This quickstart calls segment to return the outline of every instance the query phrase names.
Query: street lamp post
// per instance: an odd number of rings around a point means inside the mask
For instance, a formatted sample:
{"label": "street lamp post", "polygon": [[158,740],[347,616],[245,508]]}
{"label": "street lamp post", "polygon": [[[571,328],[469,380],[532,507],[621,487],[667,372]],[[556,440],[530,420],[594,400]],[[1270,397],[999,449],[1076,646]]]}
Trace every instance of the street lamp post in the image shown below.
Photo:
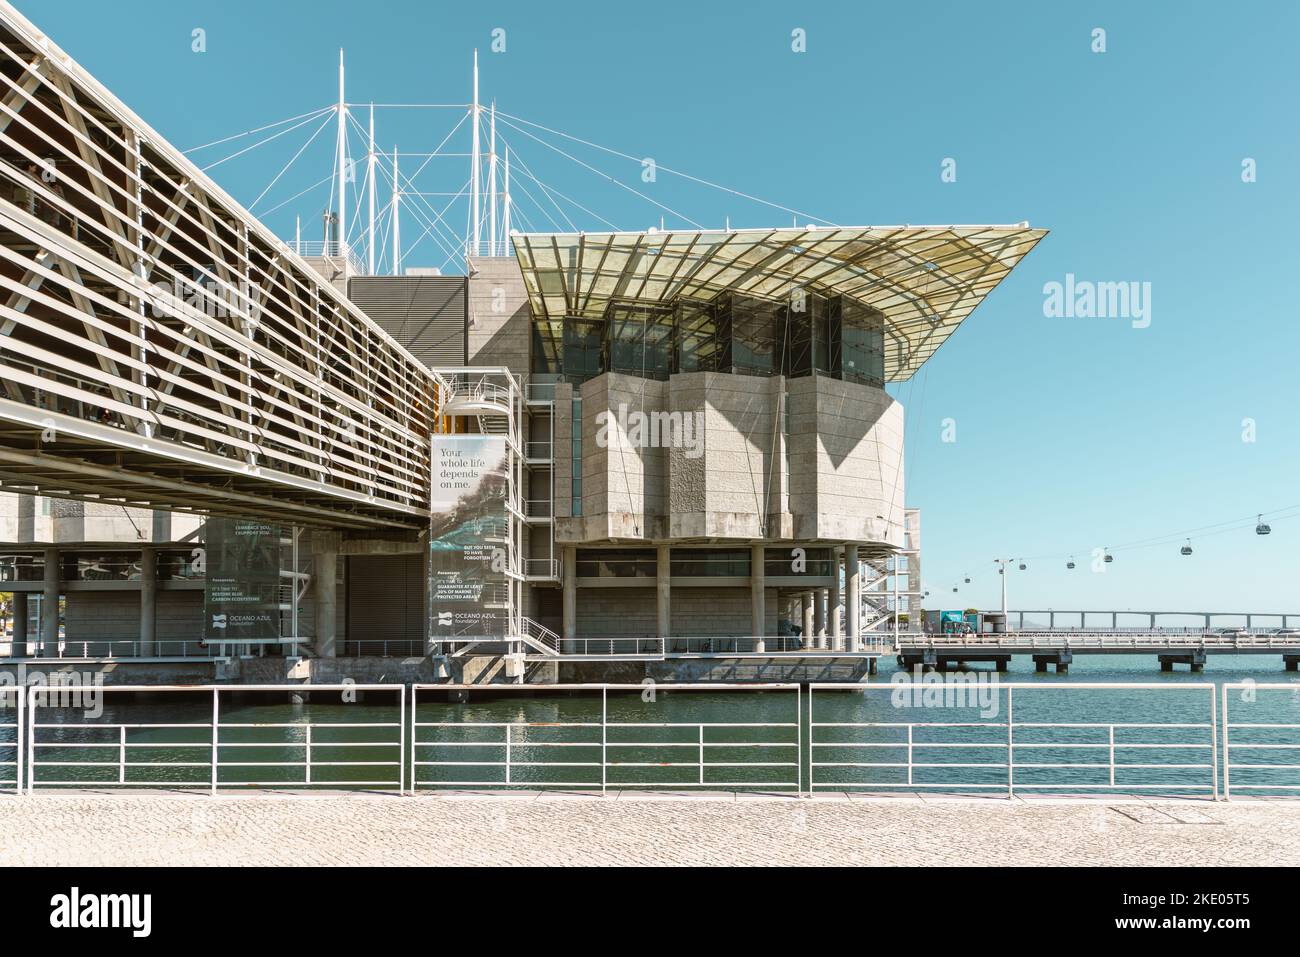
{"label": "street lamp post", "polygon": [[1003,618],[1004,627],[1009,627],[1008,616],[1007,589],[1007,576],[1006,572],[1011,560],[1005,559],[994,559],[995,563],[999,564],[1000,568],[999,572],[1001,579],[1001,610]]}

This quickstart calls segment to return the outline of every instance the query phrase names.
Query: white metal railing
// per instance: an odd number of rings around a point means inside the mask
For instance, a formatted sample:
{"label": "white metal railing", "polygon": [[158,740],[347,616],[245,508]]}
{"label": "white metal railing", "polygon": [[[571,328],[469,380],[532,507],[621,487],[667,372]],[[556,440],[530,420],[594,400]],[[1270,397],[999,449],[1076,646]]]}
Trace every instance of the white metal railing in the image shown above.
{"label": "white metal railing", "polygon": [[[971,683],[963,700],[953,705],[927,705],[923,696],[913,709],[948,713],[951,719],[816,721],[817,691],[868,695],[874,693],[917,695],[912,685],[855,685],[813,683],[809,687],[809,793],[820,790],[896,792],[900,791],[1003,792],[1010,798],[1018,791],[1063,792],[1081,791],[1190,793],[1218,797],[1217,714],[1215,687],[1211,684],[1086,683],[1054,685],[991,682],[998,713],[977,721],[951,711],[971,711]],[[1110,720],[1036,721],[1016,718],[1015,692],[1057,694],[1128,691],[1174,694],[1192,692],[1208,698],[1204,721],[1132,721]],[[937,683],[938,688],[957,688],[954,683]],[[1164,738],[1165,732],[1176,732],[1180,737]],[[1191,761],[1180,757],[1191,751]]]}
{"label": "white metal railing", "polygon": [[[893,650],[893,640],[879,635],[861,635],[858,640],[858,652],[844,651],[845,638],[836,639],[830,636],[817,636],[769,635],[761,638],[750,636],[671,636],[664,641],[664,650],[667,655],[793,654],[821,657],[851,657],[855,655],[878,655]],[[837,641],[840,646],[834,647]]]}
{"label": "white metal railing", "polygon": [[661,659],[664,655],[664,641],[652,636],[625,636],[604,638],[587,637],[561,638],[559,644],[559,653],[565,657],[639,657]]}
{"label": "white metal railing", "polygon": [[946,635],[940,634],[900,635],[899,648],[920,649],[935,647],[1013,648],[1026,647],[1049,649],[1072,648],[1144,648],[1194,649],[1199,648],[1256,649],[1300,649],[1300,635],[1287,635],[1274,632],[1245,632],[1229,634],[1199,630],[1154,632],[1144,629],[1120,630],[1125,633],[1106,631],[1072,631],[1058,629],[1054,631],[1015,631],[994,634]]}
{"label": "white metal railing", "polygon": [[[403,790],[406,746],[405,690],[402,685],[336,684],[324,685],[127,686],[67,685],[27,689],[25,788],[171,788],[207,790],[214,794],[221,788],[373,788]],[[222,718],[222,696],[238,692],[331,693],[383,693],[395,697],[393,720],[319,721],[239,721]],[[95,696],[126,693],[167,693],[195,698],[195,721],[126,721],[85,717],[81,720],[41,720],[43,712],[87,711],[87,701],[102,700]]]}
{"label": "white metal railing", "polygon": [[508,412],[513,405],[513,391],[509,385],[492,381],[485,376],[470,374],[452,376],[447,389],[447,397],[448,414],[457,414],[450,406],[457,405],[467,405],[472,406],[487,405],[500,407]]}
{"label": "white metal railing", "polygon": [[24,743],[24,718],[25,690],[17,687],[0,688],[0,791],[9,790],[21,794],[23,789],[23,776],[25,764]]}
{"label": "white metal railing", "polygon": [[427,646],[425,641],[417,639],[358,639],[346,638],[343,642],[346,653],[353,653],[362,657],[423,657],[427,652]]}
{"label": "white metal railing", "polygon": [[1285,691],[1291,695],[1291,711],[1300,699],[1300,684],[1244,682],[1223,683],[1221,689],[1222,713],[1223,797],[1231,800],[1233,790],[1260,792],[1295,792],[1300,790],[1300,723],[1268,719],[1269,715],[1252,714],[1249,721],[1233,720],[1229,710],[1232,699],[1237,696],[1241,703],[1258,704],[1261,691],[1268,698],[1275,692]]}
{"label": "white metal railing", "polygon": [[[794,720],[632,720],[610,715],[610,695],[643,693],[645,684],[544,685],[412,685],[409,719],[403,685],[58,686],[0,690],[0,790],[29,791],[52,788],[309,789],[574,788],[598,791],[626,788],[875,792],[884,795],[912,792],[985,793],[1152,793],[1232,798],[1236,793],[1300,793],[1300,724],[1279,707],[1240,714],[1281,691],[1300,699],[1298,685],[1244,682],[1213,684],[1087,683],[1054,685],[992,682],[998,709],[986,719],[970,720],[951,705],[911,707],[934,716],[898,712],[896,720],[873,720],[867,695],[897,692],[897,685],[812,683],[805,712],[797,683],[702,683],[654,685],[657,693],[794,690]],[[392,695],[391,718],[370,714],[359,720],[241,720],[223,710],[223,697],[239,692],[332,695],[346,691]],[[577,691],[599,692],[599,702],[569,720],[523,716],[522,704],[505,720],[461,720],[459,716],[430,716],[431,693],[525,695],[536,699]],[[79,708],[58,696],[164,693],[194,698],[194,720],[127,721],[121,716],[50,721],[53,712]],[[1188,695],[1187,713],[1156,721],[1144,714],[1100,717],[1106,694]],[[858,703],[828,717],[823,709],[850,694]],[[1033,713],[1036,696],[1060,709],[1041,720]]]}
{"label": "white metal railing", "polygon": [[792,721],[734,722],[685,720],[645,721],[610,719],[609,693],[644,694],[645,684],[548,685],[545,691],[600,691],[599,714],[592,705],[572,720],[424,720],[421,714],[420,693],[434,691],[457,694],[512,692],[538,693],[538,686],[458,686],[414,684],[411,691],[411,790],[446,789],[579,789],[603,793],[612,788],[759,790],[802,792],[801,693],[798,684],[656,684],[654,693],[750,691],[792,691]]}
{"label": "white metal railing", "polygon": [[345,259],[358,273],[365,274],[367,270],[358,253],[350,244],[336,241],[304,241],[298,240],[289,244],[298,255],[305,257],[316,257],[339,258]]}
{"label": "white metal railing", "polygon": [[547,654],[558,654],[560,647],[560,638],[558,634],[544,625],[526,616],[522,616],[520,620],[523,631],[532,641],[535,647],[539,645],[547,650]]}
{"label": "white metal railing", "polygon": [[[135,658],[141,657],[141,642],[137,639],[76,639],[59,638],[58,647],[42,653],[42,642],[37,634],[28,637],[25,650],[26,655],[35,660],[57,659],[96,660]],[[225,656],[218,644],[210,644],[201,640],[166,640],[160,639],[153,642],[149,658],[208,658]],[[0,649],[6,649],[12,645],[12,641],[0,641]]]}
{"label": "white metal railing", "polygon": [[558,383],[554,381],[537,381],[527,380],[524,384],[524,389],[526,401],[532,403],[555,403],[555,390]]}
{"label": "white metal railing", "polygon": [[559,562],[555,559],[524,558],[523,563],[525,577],[532,578],[559,579]]}
{"label": "white metal railing", "polygon": [[523,511],[526,518],[549,519],[553,517],[553,508],[551,499],[547,498],[543,499],[527,499],[523,501]]}

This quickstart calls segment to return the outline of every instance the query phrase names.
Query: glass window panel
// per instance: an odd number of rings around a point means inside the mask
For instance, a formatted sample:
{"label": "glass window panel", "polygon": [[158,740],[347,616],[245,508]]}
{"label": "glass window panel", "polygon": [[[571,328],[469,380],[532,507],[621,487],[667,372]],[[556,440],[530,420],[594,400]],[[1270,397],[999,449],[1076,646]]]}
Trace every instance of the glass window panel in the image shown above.
{"label": "glass window panel", "polygon": [[567,380],[574,383],[580,383],[603,373],[603,345],[602,341],[603,323],[566,315],[563,325],[563,357],[562,370]]}
{"label": "glass window panel", "polygon": [[880,311],[848,300],[842,300],[840,327],[840,371],[842,379],[883,387],[884,379],[884,316]]}
{"label": "glass window panel", "polygon": [[671,367],[673,312],[669,307],[656,307],[627,303],[611,303],[606,312],[606,333],[608,340],[606,368],[612,371],[653,379],[667,380]]}

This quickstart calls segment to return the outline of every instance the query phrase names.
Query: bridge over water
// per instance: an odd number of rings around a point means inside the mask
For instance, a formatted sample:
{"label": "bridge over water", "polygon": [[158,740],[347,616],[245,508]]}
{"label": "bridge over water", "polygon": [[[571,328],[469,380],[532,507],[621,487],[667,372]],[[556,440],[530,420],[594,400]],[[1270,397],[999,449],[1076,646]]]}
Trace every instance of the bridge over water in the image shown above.
{"label": "bridge over water", "polygon": [[440,377],[417,361],[198,169],[9,5],[0,3],[0,482],[12,490],[160,508],[232,513],[294,524],[349,528],[418,528],[428,520],[429,446],[443,394]]}
{"label": "bridge over water", "polygon": [[[1009,612],[1007,631],[960,634],[918,633],[900,634],[894,645],[901,664],[938,667],[969,662],[993,662],[1003,671],[1013,655],[1031,656],[1040,672],[1052,665],[1065,672],[1075,655],[1155,655],[1164,671],[1176,664],[1186,664],[1199,671],[1209,655],[1281,655],[1289,672],[1300,668],[1300,631],[1288,626],[1299,614],[1149,612],[1115,611],[1053,612]],[[1121,615],[1147,620],[1147,625],[1125,627],[1118,625]],[[1156,624],[1171,619],[1204,621],[1196,626]],[[1089,619],[1111,621],[1111,628],[1088,626]],[[1077,619],[1081,625],[1057,624],[1058,615],[1071,622]],[[1273,627],[1259,626],[1263,621],[1276,622]],[[1038,623],[1047,618],[1047,628]]]}

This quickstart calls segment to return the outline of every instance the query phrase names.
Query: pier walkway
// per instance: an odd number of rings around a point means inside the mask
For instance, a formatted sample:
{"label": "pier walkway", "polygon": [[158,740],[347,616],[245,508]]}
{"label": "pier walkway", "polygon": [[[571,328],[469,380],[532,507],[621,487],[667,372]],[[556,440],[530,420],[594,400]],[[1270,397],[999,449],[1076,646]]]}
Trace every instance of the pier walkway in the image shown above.
{"label": "pier walkway", "polygon": [[1296,671],[1300,663],[1300,632],[1257,629],[1225,630],[1180,629],[1072,630],[1049,629],[987,634],[901,634],[895,646],[900,665],[938,667],[966,662],[992,661],[1003,671],[1013,655],[1032,656],[1039,671],[1045,671],[1049,663],[1064,673],[1076,655],[1154,655],[1160,660],[1161,670],[1168,671],[1176,664],[1188,664],[1194,672],[1202,669],[1209,655],[1281,655],[1287,671]]}
{"label": "pier walkway", "polygon": [[1300,865],[1300,802],[1254,801],[1233,804],[1116,799],[880,799],[832,794],[811,799],[704,794],[686,795],[617,792],[603,798],[557,794],[452,794],[419,796],[258,794],[223,797],[65,793],[0,799],[0,868],[12,865],[608,865],[658,863],[677,865],[767,864],[1020,865]]}

